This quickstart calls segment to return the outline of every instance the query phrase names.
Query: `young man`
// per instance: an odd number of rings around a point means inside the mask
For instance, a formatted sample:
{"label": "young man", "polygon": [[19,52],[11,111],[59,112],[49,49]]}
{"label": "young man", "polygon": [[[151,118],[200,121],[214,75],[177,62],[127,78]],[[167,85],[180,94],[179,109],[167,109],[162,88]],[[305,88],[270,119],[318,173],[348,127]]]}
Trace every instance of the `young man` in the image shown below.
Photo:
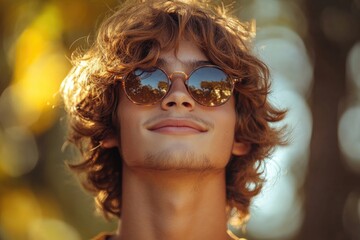
{"label": "young man", "polygon": [[241,220],[247,217],[251,200],[260,190],[262,185],[261,164],[275,146],[282,143],[282,130],[272,128],[268,123],[280,121],[285,113],[272,107],[267,100],[269,88],[267,67],[249,52],[247,43],[251,35],[246,25],[231,17],[221,8],[216,8],[208,4],[191,1],[130,1],[101,24],[96,40],[91,48],[74,59],[74,67],[62,84],[61,90],[70,123],[69,140],[79,148],[83,156],[83,161],[70,167],[83,176],[84,187],[94,193],[98,208],[107,216],[112,215],[122,220],[118,230],[113,236],[102,235],[97,239],[128,240],[180,240],[203,239],[220,240],[231,239],[227,232],[227,223],[231,209],[236,209]]}

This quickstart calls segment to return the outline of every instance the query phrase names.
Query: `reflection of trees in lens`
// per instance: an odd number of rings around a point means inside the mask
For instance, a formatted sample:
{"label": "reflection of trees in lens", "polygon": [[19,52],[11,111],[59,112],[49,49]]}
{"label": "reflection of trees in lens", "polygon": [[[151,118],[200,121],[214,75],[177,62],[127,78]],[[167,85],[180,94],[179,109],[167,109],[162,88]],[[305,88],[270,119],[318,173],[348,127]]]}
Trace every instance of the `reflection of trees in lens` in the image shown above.
{"label": "reflection of trees in lens", "polygon": [[168,82],[164,81],[159,81],[158,86],[158,88],[162,95],[165,95],[168,89]]}
{"label": "reflection of trees in lens", "polygon": [[189,89],[195,99],[199,102],[206,105],[210,106],[214,106],[225,103],[231,95],[231,84],[229,79],[226,79],[226,81],[201,81],[200,86],[200,88],[196,88],[195,86],[189,86]]}
{"label": "reflection of trees in lens", "polygon": [[[156,82],[152,80],[154,79],[148,78],[152,75],[148,73],[144,73],[142,74],[132,75],[132,77],[127,80],[125,85],[126,91],[128,95],[134,102],[146,104],[155,102],[161,99],[164,94],[166,93],[167,89],[167,82],[162,81]],[[155,83],[157,86],[155,87]]]}

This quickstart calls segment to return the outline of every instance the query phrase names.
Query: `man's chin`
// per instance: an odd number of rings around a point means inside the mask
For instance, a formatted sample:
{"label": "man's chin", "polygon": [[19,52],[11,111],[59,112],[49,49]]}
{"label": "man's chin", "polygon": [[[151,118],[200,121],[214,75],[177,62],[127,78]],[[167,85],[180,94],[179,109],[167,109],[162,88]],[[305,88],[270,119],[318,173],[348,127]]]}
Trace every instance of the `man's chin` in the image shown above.
{"label": "man's chin", "polygon": [[153,153],[148,153],[145,158],[143,167],[155,170],[177,170],[198,171],[202,171],[216,168],[215,164],[211,163],[210,159],[206,156],[193,152],[187,151],[189,152],[179,151],[172,151],[166,150],[168,151],[164,151]]}

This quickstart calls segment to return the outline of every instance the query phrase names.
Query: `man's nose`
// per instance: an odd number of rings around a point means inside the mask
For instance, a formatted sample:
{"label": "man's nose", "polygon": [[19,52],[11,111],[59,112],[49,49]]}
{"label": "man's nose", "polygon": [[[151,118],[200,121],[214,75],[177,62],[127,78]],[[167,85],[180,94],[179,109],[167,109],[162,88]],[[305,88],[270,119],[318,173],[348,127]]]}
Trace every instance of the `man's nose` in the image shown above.
{"label": "man's nose", "polygon": [[172,74],[171,79],[172,83],[169,91],[165,98],[163,99],[161,103],[161,107],[166,110],[168,110],[171,108],[182,108],[191,111],[194,109],[195,103],[194,99],[193,99],[189,93],[185,84],[186,77],[186,73],[175,73],[177,74]]}

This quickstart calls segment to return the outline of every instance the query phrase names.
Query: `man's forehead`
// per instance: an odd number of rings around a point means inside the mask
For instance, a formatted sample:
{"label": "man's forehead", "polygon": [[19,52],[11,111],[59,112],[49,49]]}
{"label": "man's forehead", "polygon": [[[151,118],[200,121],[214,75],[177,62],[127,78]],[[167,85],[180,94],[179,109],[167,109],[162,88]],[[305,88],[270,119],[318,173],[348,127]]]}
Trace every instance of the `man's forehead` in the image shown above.
{"label": "man's forehead", "polygon": [[169,49],[165,49],[161,51],[158,59],[157,66],[161,67],[169,71],[190,71],[199,66],[205,64],[209,64],[209,60],[201,48],[192,41],[184,39],[181,39],[177,47]]}
{"label": "man's forehead", "polygon": [[191,71],[196,68],[202,66],[206,65],[210,65],[212,64],[210,61],[206,60],[200,60],[194,59],[183,61],[179,59],[168,59],[159,57],[156,63],[156,66],[162,68],[166,70],[173,70],[173,71],[178,70],[180,70],[175,68],[179,68],[184,69],[187,71]]}

